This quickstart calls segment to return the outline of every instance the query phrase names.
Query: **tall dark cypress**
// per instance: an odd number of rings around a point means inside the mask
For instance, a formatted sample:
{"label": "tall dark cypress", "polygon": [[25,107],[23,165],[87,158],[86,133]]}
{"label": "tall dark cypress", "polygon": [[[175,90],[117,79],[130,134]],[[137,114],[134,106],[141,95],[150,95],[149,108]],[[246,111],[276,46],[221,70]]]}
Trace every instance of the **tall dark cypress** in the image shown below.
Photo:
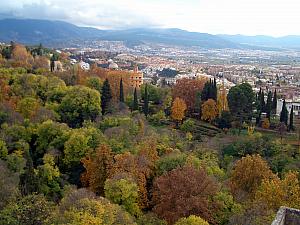
{"label": "tall dark cypress", "polygon": [[289,125],[289,131],[293,131],[294,129],[293,119],[294,115],[293,110],[293,104],[290,112]]}
{"label": "tall dark cypress", "polygon": [[26,160],[26,164],[24,172],[20,177],[20,188],[21,192],[23,195],[27,195],[33,193],[37,191],[38,184],[36,176],[34,170],[33,161],[30,153],[29,150],[25,150],[24,153],[24,157]]}
{"label": "tall dark cypress", "polygon": [[137,90],[135,86],[134,92],[134,96],[132,108],[134,110],[138,110],[139,109],[138,102]]}
{"label": "tall dark cypress", "polygon": [[276,114],[277,110],[277,91],[275,88],[274,97],[273,95],[272,109],[273,114]]}
{"label": "tall dark cypress", "polygon": [[265,102],[264,95],[264,91],[262,91],[260,97],[260,108],[261,112],[265,112]]}
{"label": "tall dark cypress", "polygon": [[120,95],[119,97],[119,101],[124,103],[124,96],[123,85],[123,81],[121,77],[120,84],[120,91],[119,95]]}
{"label": "tall dark cypress", "polygon": [[212,92],[212,97],[216,102],[217,100],[217,91],[218,93],[217,88],[217,84],[216,79],[215,77],[212,85],[212,90],[213,94]]}
{"label": "tall dark cypress", "polygon": [[286,107],[286,104],[285,99],[284,99],[281,112],[280,115],[280,122],[281,122],[285,123],[286,127],[288,124],[288,111]]}
{"label": "tall dark cypress", "polygon": [[144,105],[143,109],[145,116],[148,116],[149,112],[149,101],[148,90],[147,83],[145,87],[144,101]]}
{"label": "tall dark cypress", "polygon": [[55,64],[55,59],[54,55],[53,55],[50,60],[51,61],[50,64],[50,68],[51,72],[54,72]]}
{"label": "tall dark cypress", "polygon": [[102,112],[103,114],[106,113],[110,102],[112,98],[111,90],[110,85],[108,79],[106,79],[103,84],[102,89],[101,98],[101,102]]}
{"label": "tall dark cypress", "polygon": [[266,115],[270,122],[272,110],[272,93],[270,90],[268,93],[266,107],[265,106],[266,112],[267,115]]}
{"label": "tall dark cypress", "polygon": [[208,100],[209,99],[209,95],[210,83],[207,81],[204,86],[201,94],[201,98],[202,102],[204,102]]}

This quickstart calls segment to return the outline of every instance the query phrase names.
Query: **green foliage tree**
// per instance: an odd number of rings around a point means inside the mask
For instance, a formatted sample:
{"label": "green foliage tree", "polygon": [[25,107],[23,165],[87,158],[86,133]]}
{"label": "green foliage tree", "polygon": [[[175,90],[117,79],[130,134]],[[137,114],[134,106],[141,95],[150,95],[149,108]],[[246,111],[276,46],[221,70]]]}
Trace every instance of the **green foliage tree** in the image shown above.
{"label": "green foliage tree", "polygon": [[44,164],[38,167],[36,172],[38,180],[39,191],[45,195],[46,196],[54,200],[56,200],[60,199],[62,195],[62,191],[60,185],[60,179],[59,181],[60,176],[60,172],[58,168],[55,164],[53,156],[49,154],[45,154],[43,158],[43,162]]}
{"label": "green foliage tree", "polygon": [[86,87],[78,86],[73,86],[75,87],[70,87],[66,94],[63,98],[61,103],[58,108],[58,112],[60,115],[62,121],[67,123],[70,127],[80,127],[85,120],[95,120],[97,116],[101,114],[100,97],[99,92]]}
{"label": "green foliage tree", "polygon": [[227,96],[229,108],[232,115],[235,120],[246,121],[250,120],[252,115],[254,96],[254,94],[251,86],[247,83],[243,83],[243,84],[238,85],[231,88]]}
{"label": "green foliage tree", "polygon": [[108,110],[108,108],[112,98],[112,93],[110,85],[108,79],[106,79],[103,84],[102,88],[101,103],[102,111],[104,115]]}
{"label": "green foliage tree", "polygon": [[286,106],[286,102],[285,99],[284,99],[281,112],[280,115],[280,122],[283,122],[287,127],[288,123],[288,111]]}
{"label": "green foliage tree", "polygon": [[126,211],[130,213],[131,215],[138,216],[141,214],[141,210],[139,209],[138,202],[138,188],[137,184],[133,181],[127,178],[122,178],[120,179],[110,179],[106,180],[105,185],[105,196],[109,199],[114,203],[118,204],[124,207]]}
{"label": "green foliage tree", "polygon": [[54,204],[46,200],[45,196],[41,195],[33,194],[35,195],[28,195],[22,198],[17,200],[16,202],[12,202],[5,207],[0,213],[0,224],[14,224],[39,225],[46,224],[51,222],[51,216],[54,210]]}
{"label": "green foliage tree", "polygon": [[209,223],[200,217],[198,216],[191,215],[191,216],[185,218],[185,217],[178,220],[175,224],[176,225],[209,225]]}

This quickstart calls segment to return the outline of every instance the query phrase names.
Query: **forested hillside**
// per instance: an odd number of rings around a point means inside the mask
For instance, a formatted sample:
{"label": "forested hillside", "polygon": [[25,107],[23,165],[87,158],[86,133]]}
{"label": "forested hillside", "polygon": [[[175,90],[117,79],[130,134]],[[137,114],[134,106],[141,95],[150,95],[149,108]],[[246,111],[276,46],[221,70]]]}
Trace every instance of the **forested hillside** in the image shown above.
{"label": "forested hillside", "polygon": [[[127,78],[129,71],[103,69],[93,66],[87,71],[69,63],[68,55],[38,46],[28,47],[14,44],[1,48],[0,66],[0,224],[132,224],[143,225],[232,224],[270,224],[280,206],[300,208],[300,186],[299,182],[300,154],[293,120],[289,118],[284,104],[280,118],[274,115],[276,93],[268,93],[268,99],[265,103],[263,92],[255,94],[250,85],[246,83],[232,87],[227,95],[214,80],[198,79],[181,79],[173,86],[158,87],[151,84],[143,84],[141,88],[133,88]],[[53,65],[57,60],[61,62],[63,69],[56,72]]]}

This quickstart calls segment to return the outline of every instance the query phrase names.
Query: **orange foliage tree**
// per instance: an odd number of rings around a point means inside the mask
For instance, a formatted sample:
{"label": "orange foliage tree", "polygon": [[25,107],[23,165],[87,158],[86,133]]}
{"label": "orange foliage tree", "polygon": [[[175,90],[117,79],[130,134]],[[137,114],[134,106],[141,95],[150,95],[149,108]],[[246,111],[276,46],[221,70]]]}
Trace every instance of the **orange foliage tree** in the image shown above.
{"label": "orange foliage tree", "polygon": [[235,165],[232,172],[230,180],[230,187],[232,192],[237,198],[241,199],[253,198],[256,191],[261,184],[264,179],[269,179],[274,177],[274,175],[270,169],[267,162],[263,159],[262,159],[260,155],[248,155],[238,161]]}
{"label": "orange foliage tree", "polygon": [[83,185],[87,187],[92,191],[102,196],[104,195],[104,188],[105,182],[108,177],[108,172],[111,170],[113,162],[113,154],[110,148],[106,145],[101,145],[96,151],[94,155],[91,155],[81,160],[86,171],[81,175],[81,181]]}
{"label": "orange foliage tree", "polygon": [[202,218],[206,220],[211,224],[217,224],[213,217],[213,214],[218,208],[215,202],[210,202],[209,199],[216,194],[218,187],[214,180],[208,176],[206,172],[203,168],[197,169],[190,166],[186,166],[182,168],[179,167],[166,173],[155,179],[153,187],[153,203],[154,207],[153,210],[161,219],[165,219],[170,224],[174,224],[178,219],[192,215],[200,216]]}
{"label": "orange foliage tree", "polygon": [[129,152],[127,152],[115,156],[115,162],[110,173],[110,178],[113,178],[119,175],[126,174],[133,178],[137,184],[139,189],[139,207],[142,209],[148,207],[149,205],[147,186],[147,180],[152,176],[154,168],[154,164],[158,157],[156,146],[156,144],[149,142],[145,142],[139,146],[140,149],[137,155],[134,155]]}
{"label": "orange foliage tree", "polygon": [[186,109],[187,109],[187,106],[184,100],[180,98],[177,97],[173,102],[171,110],[171,115],[172,119],[176,120],[176,122],[180,122],[184,118]]}
{"label": "orange foliage tree", "polygon": [[189,111],[193,111],[195,109],[196,103],[196,97],[197,93],[202,91],[207,79],[189,79],[186,78],[178,80],[177,81],[172,90],[173,99],[176,99],[174,98],[178,97],[184,100],[187,106],[187,108]]}
{"label": "orange foliage tree", "polygon": [[33,58],[31,54],[29,53],[25,47],[25,46],[19,44],[15,44],[12,51],[12,57],[11,55],[12,61],[12,66],[17,67],[23,67],[28,69],[32,67],[33,62]]}
{"label": "orange foliage tree", "polygon": [[201,119],[211,122],[213,120],[218,116],[218,110],[216,102],[213,99],[209,99],[203,103],[202,106],[202,114]]}

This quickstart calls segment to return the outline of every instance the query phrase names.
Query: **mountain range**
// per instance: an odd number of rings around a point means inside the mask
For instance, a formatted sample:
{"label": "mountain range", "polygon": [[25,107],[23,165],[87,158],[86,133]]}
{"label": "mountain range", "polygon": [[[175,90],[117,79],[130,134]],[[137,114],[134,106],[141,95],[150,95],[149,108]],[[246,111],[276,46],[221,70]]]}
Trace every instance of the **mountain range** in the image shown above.
{"label": "mountain range", "polygon": [[122,30],[104,30],[88,27],[81,27],[65,22],[57,21],[26,19],[4,19],[0,21],[0,42],[7,42],[13,41],[26,44],[36,44],[41,43],[46,46],[54,46],[59,43],[64,43],[64,47],[71,47],[72,40],[80,41],[83,40],[99,40],[122,41],[129,46],[133,46],[145,43],[156,43],[160,44],[184,46],[188,47],[195,46],[210,49],[221,49],[225,48],[238,49],[278,50],[287,49],[293,49],[300,50],[300,36],[288,36],[277,38],[269,36],[255,36],[233,35],[214,35],[205,33],[191,32],[175,28],[169,29],[142,28]]}

